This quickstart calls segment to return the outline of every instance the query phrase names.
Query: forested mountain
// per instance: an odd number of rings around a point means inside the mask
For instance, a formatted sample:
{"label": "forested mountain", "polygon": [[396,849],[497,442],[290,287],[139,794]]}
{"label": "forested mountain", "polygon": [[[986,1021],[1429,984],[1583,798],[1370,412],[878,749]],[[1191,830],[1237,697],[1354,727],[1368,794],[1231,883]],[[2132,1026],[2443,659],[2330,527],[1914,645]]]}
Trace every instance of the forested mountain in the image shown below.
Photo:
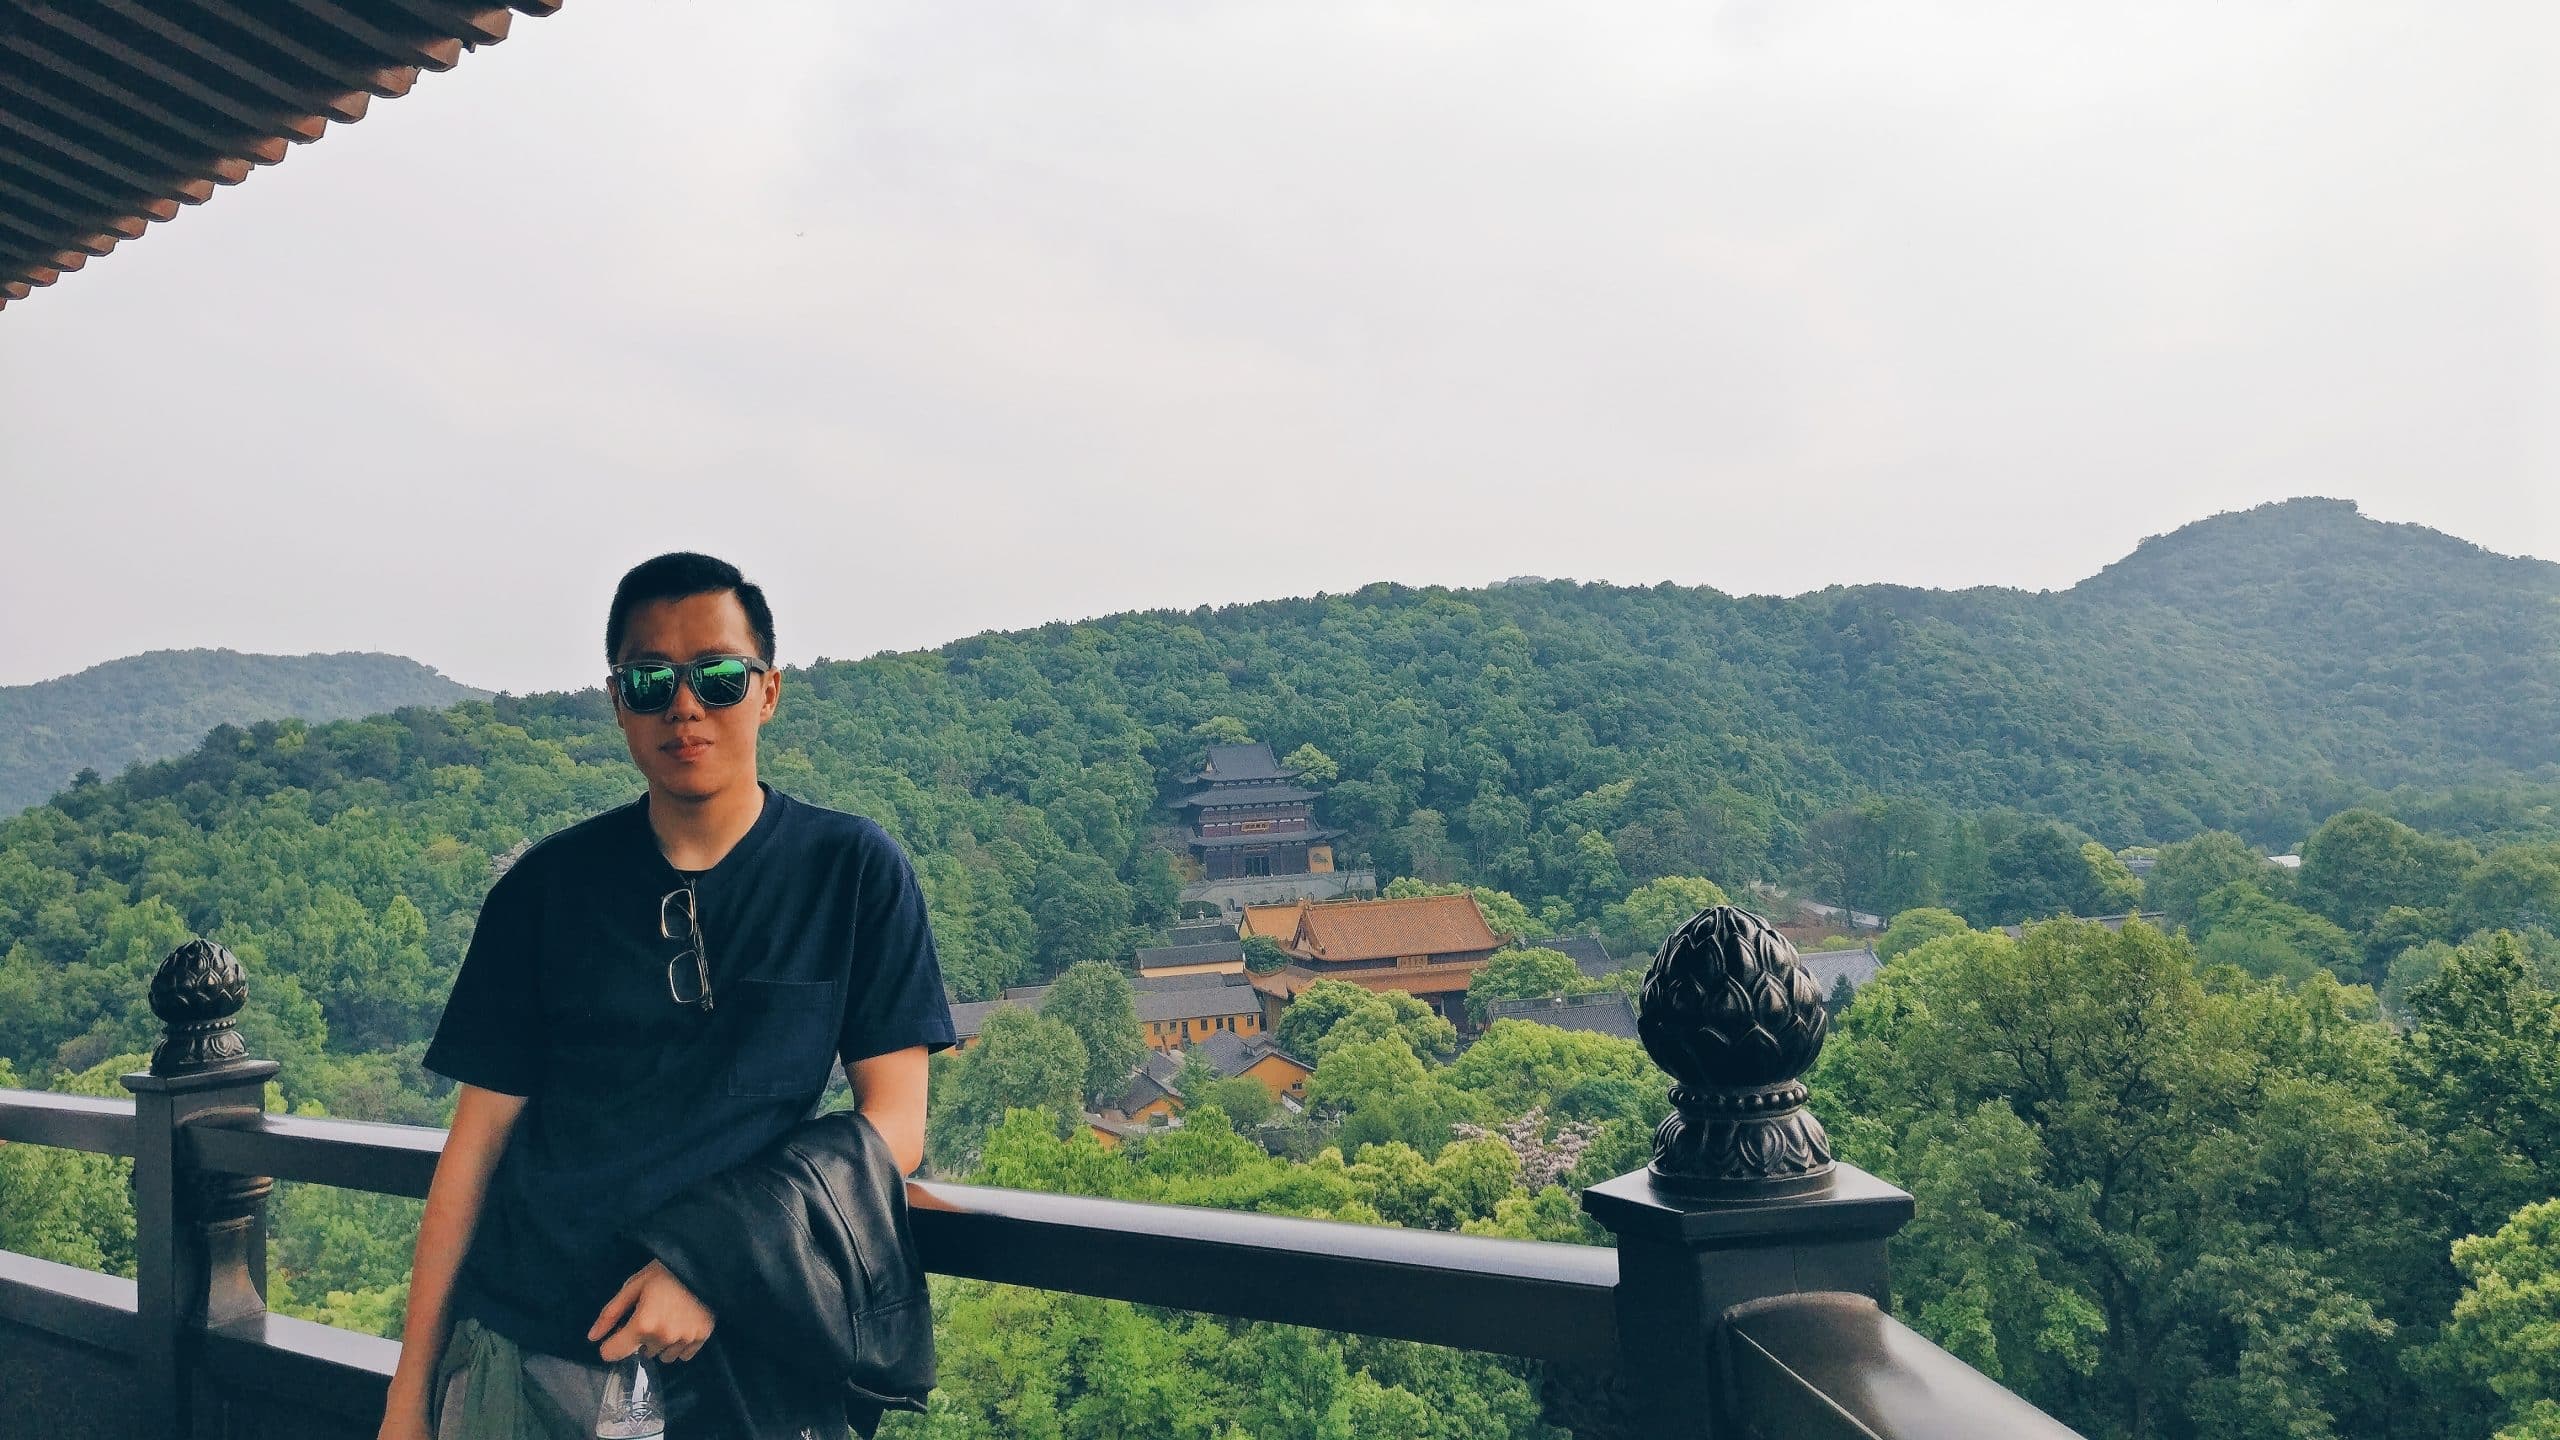
{"label": "forested mountain", "polygon": [[[2374,524],[2341,502],[2295,501],[2189,525],[2067,593],[1839,588],[1792,600],[1554,582],[1466,592],[1378,585],[1347,595],[1109,617],[792,670],[763,747],[766,777],[797,794],[880,818],[918,857],[955,987],[973,997],[1125,949],[1164,924],[1179,880],[1165,803],[1212,738],[1318,748],[1346,858],[1431,882],[1462,880],[1511,892],[1552,925],[1587,923],[1655,877],[1801,878],[1881,912],[1943,902],[1986,924],[2107,904],[2130,878],[2084,853],[2220,829],[2291,849],[2328,813],[2370,802],[2444,834],[2547,836],[2560,747],[2560,565],[2499,557],[2414,527]],[[183,757],[144,766],[0,824],[0,984],[41,983],[48,1001],[0,1015],[0,1052],[37,1066],[107,1053],[140,988],[66,1001],[119,914],[156,906],[153,931],[211,933],[305,975],[344,1049],[417,1039],[459,957],[493,854],[631,796],[639,787],[600,690],[409,708],[363,721],[221,725]]]}
{"label": "forested mountain", "polygon": [[[2529,770],[2560,759],[2560,689],[2560,565],[2534,558],[2502,556],[2425,527],[2363,520],[2348,501],[2299,500],[2211,519],[2150,542],[2069,592],[2074,598],[2124,609],[2174,651],[2195,680],[2212,674],[2230,712],[2248,717],[2230,732],[2235,753],[2259,748],[2270,731],[2289,735],[2303,757],[2323,756],[2339,773],[2381,783],[2441,783],[2444,763],[2465,756]],[[2227,661],[2240,655],[2256,663],[2250,671]]]}
{"label": "forested mountain", "polygon": [[0,687],[0,816],[40,802],[69,785],[83,768],[110,777],[136,761],[162,759],[192,749],[216,723],[242,724],[291,716],[319,722],[382,713],[407,705],[445,705],[491,693],[450,681],[432,669],[396,655],[360,652],[290,656],[246,654],[227,649],[149,651],[34,684]]}

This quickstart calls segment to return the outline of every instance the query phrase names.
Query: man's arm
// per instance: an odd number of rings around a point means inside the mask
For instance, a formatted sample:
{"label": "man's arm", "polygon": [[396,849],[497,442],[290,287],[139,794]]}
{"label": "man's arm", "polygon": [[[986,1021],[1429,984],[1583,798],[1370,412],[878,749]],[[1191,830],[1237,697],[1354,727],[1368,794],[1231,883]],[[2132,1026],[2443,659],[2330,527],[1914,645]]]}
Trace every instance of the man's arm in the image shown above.
{"label": "man's arm", "polygon": [[[587,1334],[590,1341],[601,1337],[600,1358],[611,1363],[638,1349],[665,1359],[688,1360],[696,1356],[717,1325],[716,1313],[661,1259],[654,1258],[629,1279],[598,1316]],[[844,1064],[858,1111],[879,1131],[902,1175],[911,1173],[922,1162],[928,1075],[928,1048],[922,1044]]]}
{"label": "man's arm", "polygon": [[403,1343],[389,1391],[385,1434],[395,1432],[394,1419],[413,1419],[422,1424],[433,1372],[449,1335],[449,1302],[453,1283],[478,1222],[490,1178],[527,1098],[465,1084],[460,1087],[454,1117],[428,1192],[414,1254]]}
{"label": "man's arm", "polygon": [[923,1160],[928,1084],[927,1046],[918,1045],[845,1064],[845,1071],[857,1108],[888,1143],[901,1175],[912,1174]]}

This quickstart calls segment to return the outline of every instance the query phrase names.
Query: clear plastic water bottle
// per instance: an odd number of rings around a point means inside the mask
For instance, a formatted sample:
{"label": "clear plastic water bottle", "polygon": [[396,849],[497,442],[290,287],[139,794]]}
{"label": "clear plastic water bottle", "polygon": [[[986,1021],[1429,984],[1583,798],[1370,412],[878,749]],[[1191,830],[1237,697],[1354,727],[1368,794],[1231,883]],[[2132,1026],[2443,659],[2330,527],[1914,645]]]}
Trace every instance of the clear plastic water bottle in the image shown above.
{"label": "clear plastic water bottle", "polygon": [[657,1440],[665,1434],[665,1407],[661,1370],[655,1361],[635,1351],[610,1369],[593,1432],[601,1440]]}

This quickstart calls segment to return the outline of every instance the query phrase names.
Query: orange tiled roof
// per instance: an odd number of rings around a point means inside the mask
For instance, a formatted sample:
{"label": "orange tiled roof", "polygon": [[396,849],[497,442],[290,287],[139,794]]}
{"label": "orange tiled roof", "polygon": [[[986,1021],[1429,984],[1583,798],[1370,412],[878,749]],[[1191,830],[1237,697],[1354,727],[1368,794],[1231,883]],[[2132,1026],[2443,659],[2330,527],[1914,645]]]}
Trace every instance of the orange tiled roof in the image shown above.
{"label": "orange tiled roof", "polygon": [[1317,905],[1302,903],[1292,948],[1314,960],[1332,962],[1379,959],[1418,954],[1441,954],[1493,949],[1498,944],[1472,895],[1462,894]]}
{"label": "orange tiled roof", "polygon": [[1264,935],[1286,944],[1295,933],[1297,912],[1303,902],[1293,901],[1287,903],[1245,906],[1238,936]]}

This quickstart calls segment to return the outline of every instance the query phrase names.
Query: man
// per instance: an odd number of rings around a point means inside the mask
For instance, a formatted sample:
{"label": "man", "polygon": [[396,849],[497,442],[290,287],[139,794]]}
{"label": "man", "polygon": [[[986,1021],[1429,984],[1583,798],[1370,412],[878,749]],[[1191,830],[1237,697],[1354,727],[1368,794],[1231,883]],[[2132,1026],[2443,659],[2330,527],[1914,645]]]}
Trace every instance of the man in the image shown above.
{"label": "man", "polygon": [[928,1054],[954,1041],[923,900],[903,853],[873,821],[794,799],[757,780],[756,741],[779,701],[772,618],[762,593],[729,564],[696,553],[669,553],[632,568],[617,587],[605,634],[612,705],[647,793],[532,845],[492,887],[424,1065],[461,1085],[447,1143],[429,1191],[415,1254],[404,1342],[380,1434],[387,1440],[588,1435],[608,1364],[636,1352],[662,1360],[679,1425],[688,1418],[684,1367],[716,1334],[718,1319],[663,1265],[614,1238],[620,1227],[697,1181],[747,1159],[815,1110],[834,1062],[904,1174],[922,1160]]}

